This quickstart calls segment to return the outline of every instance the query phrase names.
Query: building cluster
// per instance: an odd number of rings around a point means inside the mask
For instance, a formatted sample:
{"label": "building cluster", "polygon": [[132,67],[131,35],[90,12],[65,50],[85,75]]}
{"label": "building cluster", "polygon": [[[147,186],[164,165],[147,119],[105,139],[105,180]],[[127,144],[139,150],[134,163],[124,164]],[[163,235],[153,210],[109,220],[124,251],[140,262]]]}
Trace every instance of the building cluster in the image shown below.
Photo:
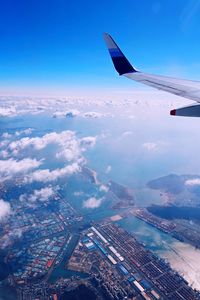
{"label": "building cluster", "polygon": [[18,291],[18,299],[23,300],[58,300],[60,297],[64,292],[73,290],[77,288],[82,282],[82,280],[78,277],[73,276],[70,278],[63,278],[58,280],[54,283],[49,283],[45,281],[41,281],[33,284],[34,283],[29,283],[22,287],[19,286]]}
{"label": "building cluster", "polygon": [[198,222],[192,222],[189,220],[175,220],[175,221],[163,219],[156,216],[151,213],[145,208],[135,208],[131,210],[131,213],[136,216],[136,217],[161,230],[166,233],[169,233],[174,237],[179,240],[183,242],[189,243],[198,248],[200,248],[200,226]]}
{"label": "building cluster", "polygon": [[[13,271],[9,278],[11,284],[17,289],[18,299],[23,300],[56,300],[63,292],[75,289],[82,283],[95,289],[99,299],[118,300],[122,299],[149,300],[191,300],[200,299],[200,295],[190,288],[185,280],[170,268],[168,264],[149,251],[129,233],[108,220],[100,224],[88,225],[87,221],[71,206],[69,202],[57,193],[54,202],[49,202],[28,203],[24,201],[13,200],[11,204],[13,212],[7,222],[0,229],[0,246],[7,249],[6,261],[14,266]],[[145,210],[134,210],[135,215],[162,230],[169,233],[173,232],[175,224],[160,219],[151,215]],[[50,278],[54,271],[58,269],[65,276],[64,266],[74,274],[68,278],[56,277],[51,283]],[[119,186],[119,193],[125,192]],[[120,216],[115,216],[116,221]],[[80,278],[81,274],[86,275]]]}
{"label": "building cluster", "polygon": [[100,289],[107,299],[135,299],[158,300],[156,299],[189,300],[200,299],[199,294],[192,290],[184,279],[180,275],[173,271],[167,263],[159,258],[149,251],[130,234],[121,228],[111,223],[107,223],[100,226],[96,225],[92,226],[84,235],[77,246],[69,263],[69,267],[76,268],[80,264],[82,267],[82,271],[86,271],[92,274],[95,285]]}
{"label": "building cluster", "polygon": [[161,230],[167,233],[171,233],[176,227],[176,225],[174,222],[162,219],[158,217],[153,215],[144,208],[136,208],[132,210],[132,213],[137,217],[143,220],[149,224],[156,227]]}
{"label": "building cluster", "polygon": [[11,203],[13,212],[6,222],[0,227],[0,247],[7,249],[6,261],[13,266],[12,282],[16,284],[17,286],[26,284],[32,281],[43,280],[63,258],[68,248],[68,242],[71,238],[71,226],[82,219],[72,207],[67,200],[56,194],[56,199],[54,205],[47,203],[40,202],[36,204],[27,205],[27,201],[13,200]]}
{"label": "building cluster", "polygon": [[9,256],[9,260],[16,261],[19,266],[18,270],[13,274],[14,279],[16,283],[21,284],[27,283],[27,281],[31,282],[30,281],[35,278],[41,278],[47,274],[54,265],[58,264],[62,260],[64,253],[66,249],[66,243],[69,238],[69,233],[64,236],[55,236],[51,238],[46,238],[42,240],[31,243],[28,249],[25,247],[19,250],[16,249],[12,251]]}

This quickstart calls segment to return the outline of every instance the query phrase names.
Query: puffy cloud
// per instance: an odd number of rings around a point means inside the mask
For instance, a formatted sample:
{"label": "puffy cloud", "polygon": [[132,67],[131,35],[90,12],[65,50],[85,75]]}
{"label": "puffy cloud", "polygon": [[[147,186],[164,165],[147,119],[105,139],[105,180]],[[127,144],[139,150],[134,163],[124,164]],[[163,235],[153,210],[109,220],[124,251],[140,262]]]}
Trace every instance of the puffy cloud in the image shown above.
{"label": "puffy cloud", "polygon": [[80,140],[81,144],[81,145],[93,147],[95,146],[97,138],[96,136],[92,137],[94,136],[87,136],[89,137],[85,137]]}
{"label": "puffy cloud", "polygon": [[100,206],[102,203],[104,199],[105,198],[100,198],[98,199],[94,197],[92,197],[88,199],[83,202],[83,206],[84,208],[88,208],[92,209],[100,207]]}
{"label": "puffy cloud", "polygon": [[51,186],[47,187],[46,187],[39,190],[34,190],[34,191],[31,195],[23,194],[20,196],[19,200],[22,201],[27,201],[34,202],[38,201],[45,202],[47,201],[54,196],[57,189],[58,188],[54,188]]}
{"label": "puffy cloud", "polygon": [[57,111],[52,114],[53,117],[56,118],[62,118],[64,117],[71,118],[79,116],[86,118],[91,118],[95,119],[107,116],[108,114],[105,113],[95,112],[94,111],[82,113],[79,110],[75,109],[70,109],[72,110],[64,111]]}
{"label": "puffy cloud", "polygon": [[65,142],[64,147],[62,147],[62,150],[57,153],[56,156],[57,158],[61,158],[66,160],[69,161],[76,160],[80,158],[81,156],[81,150],[79,145],[79,141],[75,138],[70,139]]}
{"label": "puffy cloud", "polygon": [[6,158],[10,157],[9,156],[9,154],[6,150],[2,150],[1,152],[0,150],[0,156],[5,159]]}
{"label": "puffy cloud", "polygon": [[12,107],[0,107],[0,117],[8,117],[16,115],[16,110],[14,106],[10,106]]}
{"label": "puffy cloud", "polygon": [[112,136],[111,135],[110,131],[106,130],[103,130],[99,136],[102,140],[103,139],[110,137],[108,136]]}
{"label": "puffy cloud", "polygon": [[153,151],[157,150],[157,144],[153,142],[145,142],[147,143],[143,143],[143,147],[149,151]]}
{"label": "puffy cloud", "polygon": [[11,208],[10,203],[7,202],[1,199],[0,200],[0,221],[6,217],[11,213]]}
{"label": "puffy cloud", "polygon": [[14,240],[17,240],[21,238],[23,233],[24,232],[27,230],[23,229],[23,230],[20,228],[15,229],[17,228],[13,229],[11,230],[13,231],[6,232],[6,234],[1,237],[0,240],[0,248],[5,249],[3,248],[9,247],[13,244]]}
{"label": "puffy cloud", "polygon": [[70,143],[73,138],[75,138],[75,133],[71,131],[64,131],[60,133],[52,132],[53,133],[49,133],[41,137],[36,137],[32,138],[26,137],[16,141],[14,141],[9,145],[9,149],[12,150],[19,152],[19,151],[31,146],[32,147],[36,150],[40,150],[45,148],[47,145],[52,144],[57,144],[61,145],[65,144],[66,147],[68,143]]}
{"label": "puffy cloud", "polygon": [[[7,116],[20,115],[29,113],[36,114],[46,111],[50,112],[51,114],[60,112],[64,112],[66,115],[66,106],[70,112],[78,109],[80,111],[88,111],[84,113],[80,113],[81,117],[92,118],[99,118],[105,116],[112,116],[108,113],[108,109],[118,115],[120,109],[120,114],[125,115],[130,114],[130,111],[138,111],[140,112],[149,114],[150,107],[152,108],[151,112],[156,114],[162,110],[166,112],[166,110],[171,109],[172,104],[176,101],[177,105],[187,105],[187,101],[182,99],[180,100],[176,95],[171,95],[169,100],[167,95],[163,94],[163,92],[138,90],[134,92],[131,90],[118,90],[114,89],[112,96],[109,90],[109,97],[112,97],[112,100],[108,100],[108,95],[104,91],[102,95],[98,94],[98,98],[93,94],[83,96],[79,94],[79,91],[73,92],[73,97],[63,97],[57,98],[57,96],[53,98],[35,97],[9,96],[1,96],[0,98],[1,102],[0,115]],[[98,108],[98,112],[94,111],[89,111],[92,107]],[[127,97],[125,98],[122,97],[122,92]],[[133,100],[134,96],[137,100]]]}
{"label": "puffy cloud", "polygon": [[87,112],[83,114],[83,117],[88,118],[100,118],[105,116],[107,115],[102,113],[96,112]]}
{"label": "puffy cloud", "polygon": [[106,174],[109,174],[110,173],[112,169],[111,165],[108,165],[105,171]]}
{"label": "puffy cloud", "polygon": [[[46,134],[41,137],[24,137],[15,141],[10,142],[8,145],[4,144],[0,145],[2,150],[0,152],[1,157],[5,159],[0,161],[0,175],[2,174],[6,180],[12,177],[11,175],[19,173],[27,173],[32,169],[38,167],[42,164],[42,161],[38,161],[35,159],[26,158],[21,160],[15,160],[12,158],[7,159],[11,156],[25,155],[25,151],[22,150],[41,150],[48,146],[48,145],[53,144],[58,146],[57,153],[54,154],[57,159],[62,159],[71,163],[72,164],[54,170],[44,169],[37,170],[28,175],[24,177],[24,182],[30,182],[34,181],[45,182],[53,181],[66,175],[69,175],[80,171],[81,167],[79,167],[85,163],[83,153],[88,147],[92,147],[95,145],[97,137],[87,136],[88,137],[78,138],[75,132],[67,130],[59,133],[54,132]],[[32,132],[29,129],[26,133]]]}
{"label": "puffy cloud", "polygon": [[125,136],[123,137],[128,136],[129,136],[133,134],[133,132],[131,131],[127,131],[123,132],[122,136]]}
{"label": "puffy cloud", "polygon": [[105,185],[101,184],[103,185],[100,185],[99,190],[104,192],[108,192],[109,190],[109,188]]}
{"label": "puffy cloud", "polygon": [[76,191],[75,193],[74,191],[74,196],[78,197],[83,195],[85,193],[82,191]]}
{"label": "puffy cloud", "polygon": [[1,141],[0,142],[0,148],[2,148],[6,147],[9,143],[9,139],[5,139]]}
{"label": "puffy cloud", "polygon": [[61,111],[57,111],[53,113],[52,116],[54,118],[60,118],[65,116],[65,112]]}
{"label": "puffy cloud", "polygon": [[[29,128],[22,130],[18,130],[13,133],[13,134],[6,132],[3,133],[1,137],[5,139],[9,139],[14,136],[26,135],[30,135],[33,131],[35,129],[31,128]],[[8,141],[7,142],[8,144]]]}
{"label": "puffy cloud", "polygon": [[169,144],[168,142],[160,140],[153,142],[146,142],[142,144],[142,147],[145,149],[150,152],[156,152],[166,150],[168,148]]}
{"label": "puffy cloud", "polygon": [[11,179],[14,175],[18,174],[23,173],[23,174],[29,172],[29,171],[38,167],[42,164],[42,162],[35,159],[27,158],[20,160],[9,159],[7,160],[0,160],[0,173],[1,181],[8,180],[6,179]]}
{"label": "puffy cloud", "polygon": [[54,113],[53,112],[53,117],[56,118],[65,117],[69,118],[67,117],[75,117],[81,114],[80,113],[78,110],[74,109],[66,111],[62,112],[64,111],[58,111]]}
{"label": "puffy cloud", "polygon": [[80,148],[83,146],[89,146],[91,147],[95,145],[97,137],[93,137],[91,136],[80,139],[77,138],[75,132],[67,130],[68,131],[63,131],[59,133],[54,132],[46,134],[41,137],[35,137],[33,138],[25,137],[15,141],[11,142],[6,149],[7,152],[10,151],[12,155],[16,156],[23,150],[27,148],[33,148],[36,150],[41,150],[51,144],[55,144],[59,146],[60,150],[56,154],[56,158],[60,158],[69,161],[76,161],[82,157],[82,151],[85,151],[85,148]]}
{"label": "puffy cloud", "polygon": [[17,131],[14,133],[17,137],[18,136],[25,134],[23,135],[29,135],[35,130],[32,128],[28,128],[26,129]]}
{"label": "puffy cloud", "polygon": [[81,171],[81,168],[78,163],[73,163],[73,164],[65,166],[65,167],[59,169],[55,169],[51,171],[49,169],[37,170],[34,172],[26,176],[24,180],[26,184],[27,181],[28,182],[30,183],[35,181],[40,182],[49,182],[54,181],[61,178]]}
{"label": "puffy cloud", "polygon": [[185,181],[185,185],[190,186],[200,185],[200,178],[192,178],[194,179],[189,179]]}
{"label": "puffy cloud", "polygon": [[7,139],[8,139],[13,136],[7,132],[5,132],[2,134],[2,138]]}
{"label": "puffy cloud", "polygon": [[70,161],[74,160],[80,156],[80,152],[78,147],[71,147],[67,149],[64,149],[61,151],[57,153],[56,154],[56,158],[60,158],[65,160]]}

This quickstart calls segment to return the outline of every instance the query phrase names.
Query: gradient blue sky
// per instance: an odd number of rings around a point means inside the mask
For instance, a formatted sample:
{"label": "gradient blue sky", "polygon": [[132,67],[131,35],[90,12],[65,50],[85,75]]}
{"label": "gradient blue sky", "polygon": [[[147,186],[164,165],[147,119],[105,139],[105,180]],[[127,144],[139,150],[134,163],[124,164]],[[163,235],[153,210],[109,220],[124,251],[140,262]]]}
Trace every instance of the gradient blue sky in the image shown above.
{"label": "gradient blue sky", "polygon": [[114,38],[131,61],[137,67],[147,72],[151,72],[195,79],[200,79],[200,2],[196,0],[139,0],[105,0],[97,1],[87,0],[83,1],[51,0],[8,0],[0,2],[0,93],[5,94],[51,94],[76,96],[80,94],[86,97],[91,90],[99,95],[121,87],[122,91],[126,89],[143,87],[118,77],[113,68],[102,38],[102,32],[109,32]]}

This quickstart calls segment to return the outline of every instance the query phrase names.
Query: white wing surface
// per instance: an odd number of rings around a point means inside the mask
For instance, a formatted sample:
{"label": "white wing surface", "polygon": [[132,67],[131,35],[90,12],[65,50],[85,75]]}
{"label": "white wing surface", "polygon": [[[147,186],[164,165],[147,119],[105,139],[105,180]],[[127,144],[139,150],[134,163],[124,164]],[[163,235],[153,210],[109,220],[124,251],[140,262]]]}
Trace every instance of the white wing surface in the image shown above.
{"label": "white wing surface", "polygon": [[[120,49],[110,35],[105,33],[104,36],[105,41],[115,68],[119,74],[131,79],[160,90],[186,98],[191,100],[195,100],[196,102],[200,103],[200,81],[194,81],[169,77],[165,76],[155,75],[144,73],[135,69],[130,63],[124,55]],[[173,110],[169,113],[172,115],[200,117],[200,105],[193,105]]]}

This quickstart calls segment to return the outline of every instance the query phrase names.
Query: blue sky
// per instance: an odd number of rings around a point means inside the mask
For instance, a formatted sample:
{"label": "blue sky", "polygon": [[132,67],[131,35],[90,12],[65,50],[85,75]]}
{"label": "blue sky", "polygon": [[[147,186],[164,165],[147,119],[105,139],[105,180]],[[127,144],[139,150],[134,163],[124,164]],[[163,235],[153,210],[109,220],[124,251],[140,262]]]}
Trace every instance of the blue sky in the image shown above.
{"label": "blue sky", "polygon": [[143,0],[139,1],[127,0],[75,1],[59,0],[55,1],[47,0],[23,1],[25,0],[9,0],[1,1],[0,16],[0,93],[21,93],[27,94],[36,93],[59,94],[74,96],[79,94],[87,96],[89,90],[96,94],[122,87],[122,94],[124,89],[139,88],[143,87],[118,77],[113,68],[102,38],[102,32],[109,32],[119,44],[132,63],[144,71],[165,74],[193,79],[200,79],[200,5],[198,0],[159,0]]}

